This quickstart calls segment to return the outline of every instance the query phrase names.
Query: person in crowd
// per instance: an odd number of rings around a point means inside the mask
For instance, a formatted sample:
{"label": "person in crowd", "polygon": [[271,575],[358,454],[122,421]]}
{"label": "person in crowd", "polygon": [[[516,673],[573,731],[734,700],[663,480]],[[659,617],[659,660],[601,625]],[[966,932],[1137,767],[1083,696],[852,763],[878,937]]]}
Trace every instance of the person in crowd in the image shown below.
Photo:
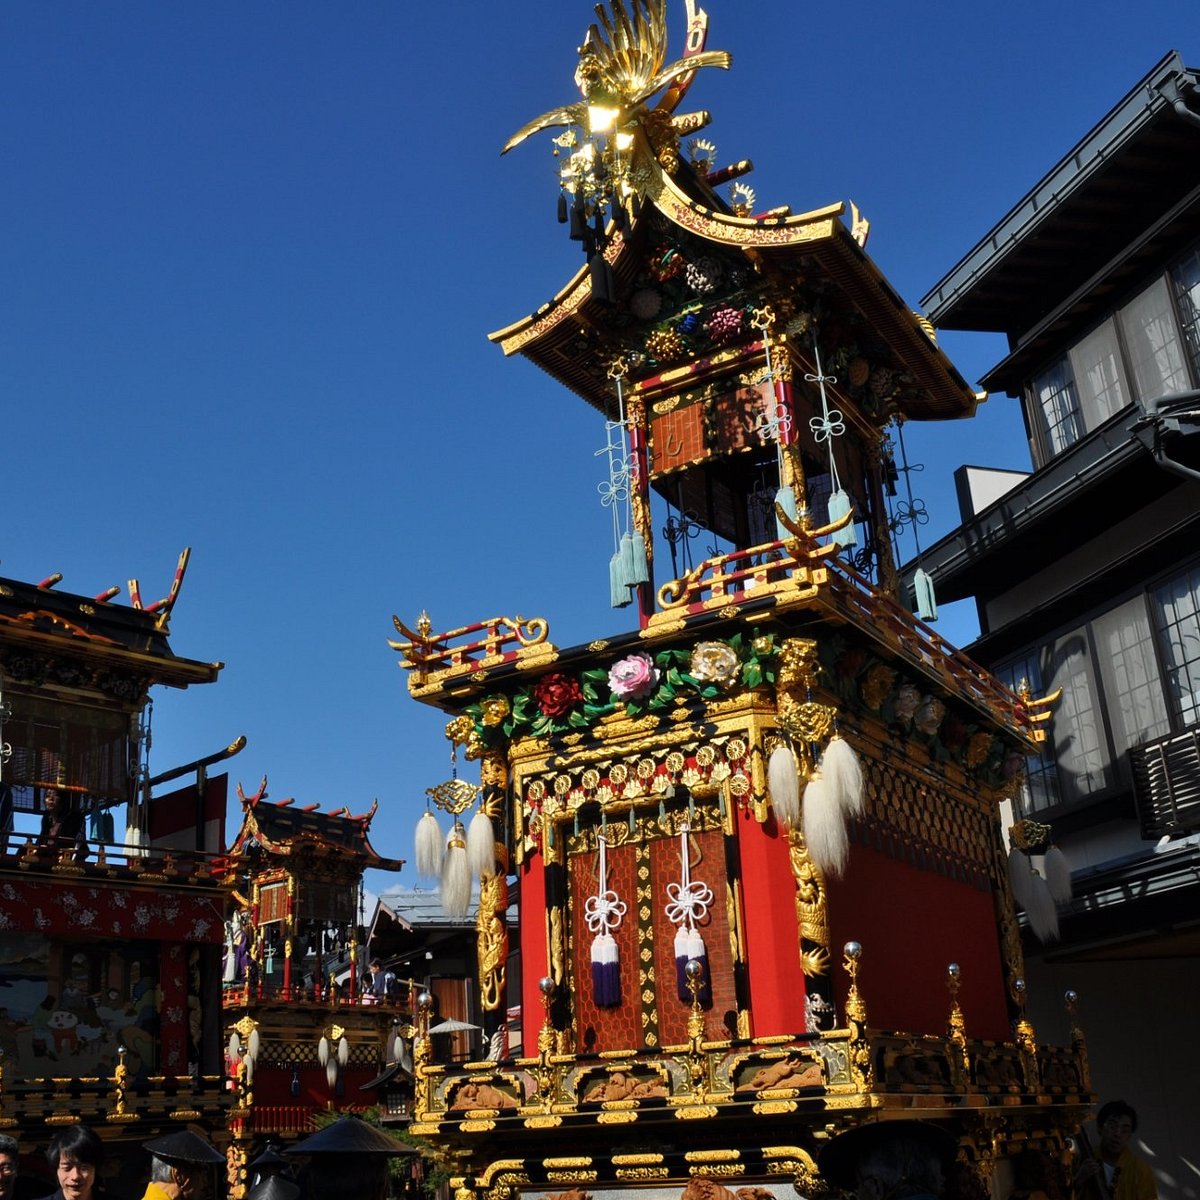
{"label": "person in crowd", "polygon": [[36,840],[37,847],[53,851],[56,855],[64,849],[73,848],[75,861],[81,861],[86,857],[87,849],[83,826],[83,815],[71,802],[70,794],[51,788],[44,792],[41,825]]}
{"label": "person in crowd", "polygon": [[281,1176],[270,1176],[254,1186],[246,1193],[246,1200],[298,1200],[300,1193],[299,1186],[290,1180]]}
{"label": "person in crowd", "polygon": [[215,1168],[225,1169],[226,1159],[209,1142],[190,1130],[183,1130],[146,1143],[145,1148],[151,1155],[150,1181],[142,1200],[197,1200],[214,1195],[213,1174]]}
{"label": "person in crowd", "polygon": [[1129,1147],[1138,1126],[1138,1116],[1132,1106],[1119,1098],[1103,1105],[1097,1115],[1098,1144],[1094,1151],[1085,1134],[1081,1133],[1078,1142],[1080,1158],[1074,1179],[1077,1200],[1157,1200],[1157,1187],[1152,1168]]}
{"label": "person in crowd", "polygon": [[44,1200],[101,1200],[106,1194],[98,1183],[98,1175],[104,1155],[104,1147],[99,1137],[89,1128],[81,1124],[74,1124],[61,1129],[51,1142],[46,1157],[57,1178],[58,1188],[46,1196]]}
{"label": "person in crowd", "polygon": [[358,1117],[346,1115],[288,1149],[286,1153],[301,1158],[306,1164],[300,1180],[305,1195],[312,1200],[338,1196],[352,1197],[356,1200],[386,1200],[389,1183],[389,1158],[414,1153],[412,1147],[402,1144],[379,1129]]}
{"label": "person in crowd", "polygon": [[374,1003],[382,1003],[388,1000],[394,999],[397,989],[397,978],[392,971],[384,969],[382,963],[377,957],[370,961],[366,993],[374,998]]}
{"label": "person in crowd", "polygon": [[831,1186],[854,1192],[859,1200],[935,1200],[943,1195],[947,1176],[954,1162],[956,1150],[955,1140],[947,1131],[926,1122],[900,1120],[872,1123],[856,1127],[834,1138],[820,1153],[818,1163],[822,1176]]}
{"label": "person in crowd", "polygon": [[0,1135],[0,1200],[14,1200],[19,1169],[19,1145],[15,1139],[7,1135]]}

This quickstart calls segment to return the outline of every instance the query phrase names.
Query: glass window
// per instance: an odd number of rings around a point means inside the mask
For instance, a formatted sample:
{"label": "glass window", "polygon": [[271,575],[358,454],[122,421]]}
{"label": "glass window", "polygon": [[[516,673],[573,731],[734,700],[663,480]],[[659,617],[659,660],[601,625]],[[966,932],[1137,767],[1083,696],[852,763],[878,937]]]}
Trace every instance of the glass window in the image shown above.
{"label": "glass window", "polygon": [[1112,784],[1110,758],[1086,629],[1082,627],[1059,638],[1043,649],[1041,659],[1042,686],[1048,694],[1061,687],[1063,694],[1050,726],[1050,737],[1058,770],[1060,792],[1064,803],[1080,800]]}
{"label": "glass window", "polygon": [[1190,359],[1194,376],[1200,381],[1200,248],[1190,254],[1172,270],[1171,275],[1188,355]]}
{"label": "glass window", "polygon": [[1165,278],[1159,278],[1119,313],[1129,357],[1131,370],[1141,400],[1145,405],[1161,396],[1188,390],[1190,381],[1184,360],[1181,342]]}
{"label": "glass window", "polygon": [[1178,720],[1185,726],[1200,724],[1200,565],[1154,590],[1153,599],[1166,677],[1166,691]]}
{"label": "glass window", "polygon": [[1114,322],[1110,318],[1091,334],[1080,341],[1070,352],[1069,357],[1083,422],[1087,430],[1094,429],[1131,402],[1120,355]]}
{"label": "glass window", "polygon": [[1170,724],[1144,595],[1140,595],[1095,619],[1092,630],[1111,735],[1118,759],[1130,748],[1170,732]]}
{"label": "glass window", "polygon": [[1035,395],[1040,410],[1048,448],[1051,454],[1057,454],[1076,442],[1083,435],[1083,426],[1074,385],[1067,359],[1062,359],[1034,382]]}

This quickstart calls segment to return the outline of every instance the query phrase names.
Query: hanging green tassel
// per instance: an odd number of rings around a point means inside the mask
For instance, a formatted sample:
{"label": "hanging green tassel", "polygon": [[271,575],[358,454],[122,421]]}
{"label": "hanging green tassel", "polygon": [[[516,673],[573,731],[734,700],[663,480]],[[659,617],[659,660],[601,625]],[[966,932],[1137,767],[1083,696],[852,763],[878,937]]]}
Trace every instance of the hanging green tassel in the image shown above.
{"label": "hanging green tassel", "polygon": [[937,608],[933,582],[930,576],[923,569],[919,568],[914,572],[913,583],[917,615],[923,620],[932,622],[937,620]]}
{"label": "hanging green tassel", "polygon": [[[850,513],[852,509],[852,502],[850,496],[839,488],[830,495],[828,503],[829,523],[834,523]],[[832,534],[832,542],[840,547],[854,547],[858,542],[855,524],[852,520],[846,526]]]}
{"label": "hanging green tassel", "polygon": [[623,534],[620,544],[620,550],[622,562],[622,575],[625,583],[630,589],[649,581],[646,549],[644,539],[639,531]]}
{"label": "hanging green tassel", "polygon": [[622,608],[627,606],[633,601],[629,587],[625,580],[624,566],[622,553],[619,548],[610,559],[610,603],[612,608]]}
{"label": "hanging green tassel", "polygon": [[[798,522],[798,510],[794,489],[790,486],[785,486],[778,490],[775,497],[775,502],[794,523]],[[777,536],[779,540],[785,540],[794,535],[776,518]]]}

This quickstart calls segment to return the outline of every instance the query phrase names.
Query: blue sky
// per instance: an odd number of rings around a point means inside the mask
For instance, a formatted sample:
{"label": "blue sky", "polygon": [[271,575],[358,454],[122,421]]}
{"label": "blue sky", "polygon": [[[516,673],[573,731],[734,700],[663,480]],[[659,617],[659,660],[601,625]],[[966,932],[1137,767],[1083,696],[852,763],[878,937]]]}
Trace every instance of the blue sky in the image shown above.
{"label": "blue sky", "polygon": [[[407,858],[425,791],[450,771],[441,715],[411,702],[387,640],[393,612],[410,621],[427,607],[437,630],[512,613],[549,618],[552,640],[565,647],[629,627],[631,615],[607,608],[608,521],[596,492],[603,428],[592,411],[524,361],[506,361],[484,336],[540,306],[581,261],[554,218],[556,191],[548,137],[534,138],[501,160],[498,149],[525,120],[573,97],[574,52],[593,14],[585,0],[503,4],[318,3],[6,0],[0,11],[0,436],[5,469],[0,575],[35,580],[62,570],[63,588],[91,595],[137,576],[147,599],[166,594],[179,550],[193,546],[193,561],[171,624],[177,654],[228,663],[218,684],[156,699],[152,770],[161,771],[248,735],[231,775],[252,790],[266,773],[272,797],[362,811],[380,799],[373,837],[380,852]],[[1170,48],[1200,66],[1200,16],[1194,2],[878,3],[838,10],[783,0],[707,0],[711,47],[733,52],[731,72],[703,71],[688,102],[709,109],[720,162],[752,157],[758,204],[803,210],[853,198],[873,224],[869,251],[911,305]],[[926,544],[957,523],[951,473],[962,461],[1020,469],[1029,466],[1015,401],[995,396],[973,422],[905,431],[910,458],[925,465],[914,486],[932,513]],[[1003,356],[1001,338],[944,333],[940,340],[970,381]],[[970,621],[951,613],[942,631],[954,641],[970,638]],[[682,47],[683,1],[671,0],[673,50]]]}

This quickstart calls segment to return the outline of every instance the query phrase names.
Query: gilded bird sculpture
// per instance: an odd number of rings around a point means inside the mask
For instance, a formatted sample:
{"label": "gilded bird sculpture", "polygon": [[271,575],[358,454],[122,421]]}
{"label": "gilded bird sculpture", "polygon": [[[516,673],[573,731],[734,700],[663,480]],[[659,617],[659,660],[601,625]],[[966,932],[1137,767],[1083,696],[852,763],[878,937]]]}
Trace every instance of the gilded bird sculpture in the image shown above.
{"label": "gilded bird sculpture", "polygon": [[[701,67],[730,67],[732,57],[724,51],[703,51],[703,40],[690,36],[688,54],[665,67],[667,44],[666,0],[610,0],[611,16],[602,3],[595,6],[600,25],[591,25],[579,50],[579,63],[574,77],[583,100],[547,111],[522,127],[508,141],[501,152],[506,153],[540,130],[561,126],[588,125],[589,109],[600,107],[612,111],[611,128],[625,125],[651,98],[668,85],[674,85],[664,101],[673,108],[686,89],[678,85],[683,78]],[[695,7],[695,0],[687,0],[690,30],[706,27],[706,15]]]}

